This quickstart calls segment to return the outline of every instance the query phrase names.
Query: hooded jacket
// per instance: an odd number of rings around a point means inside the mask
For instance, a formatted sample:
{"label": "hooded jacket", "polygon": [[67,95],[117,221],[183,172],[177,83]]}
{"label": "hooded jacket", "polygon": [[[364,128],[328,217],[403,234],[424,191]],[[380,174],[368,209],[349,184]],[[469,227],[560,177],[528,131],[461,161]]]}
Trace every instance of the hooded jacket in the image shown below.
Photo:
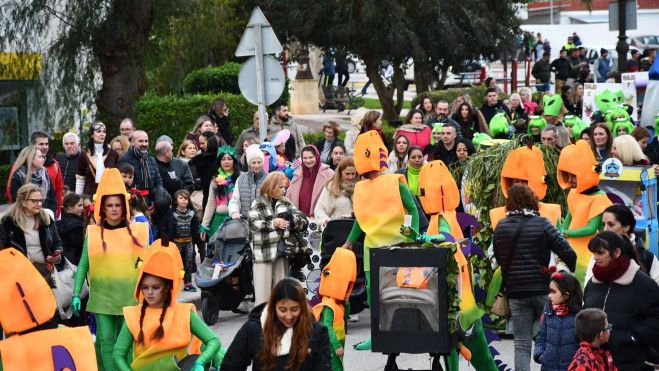
{"label": "hooded jacket", "polygon": [[[259,354],[261,350],[263,341],[263,330],[261,322],[261,317],[265,308],[266,302],[257,306],[250,312],[248,320],[239,330],[225,355],[221,368],[222,371],[245,371],[251,363],[251,371],[263,371],[259,359]],[[327,328],[322,324],[318,322],[313,322],[313,328],[309,343],[309,353],[301,367],[298,371],[331,371],[329,339]],[[287,370],[285,366],[288,359],[288,353],[278,357],[277,367],[272,371],[282,371]]]}

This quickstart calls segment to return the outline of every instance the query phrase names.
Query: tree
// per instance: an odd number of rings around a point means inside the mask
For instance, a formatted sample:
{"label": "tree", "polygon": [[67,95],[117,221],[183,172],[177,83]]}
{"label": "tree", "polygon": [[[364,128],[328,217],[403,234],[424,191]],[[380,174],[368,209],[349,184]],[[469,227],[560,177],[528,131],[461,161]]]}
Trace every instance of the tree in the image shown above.
{"label": "tree", "polygon": [[[240,24],[246,22],[247,16],[239,0],[191,0],[187,1],[163,0],[4,0],[0,10],[0,45],[11,50],[44,52],[44,64],[41,87],[43,100],[39,106],[45,110],[46,117],[52,116],[54,110],[76,112],[83,103],[96,103],[99,118],[115,126],[123,117],[135,117],[135,103],[145,90],[145,68],[149,65],[151,81],[156,90],[169,93],[169,87],[177,91],[185,74],[195,68],[210,64],[218,64],[227,59],[242,31]],[[230,33],[225,33],[229,27],[234,30]]]}
{"label": "tree", "polygon": [[[287,39],[292,38],[301,42],[328,48],[342,47],[358,55],[365,62],[367,74],[377,92],[386,119],[396,120],[403,104],[404,77],[405,65],[413,58],[417,91],[427,91],[431,73],[447,70],[450,65],[455,65],[467,58],[479,56],[483,51],[491,50],[518,27],[518,22],[514,15],[513,6],[516,1],[478,0],[422,0],[414,2],[390,0],[371,0],[310,2],[303,0],[264,0],[262,6],[275,30]],[[380,66],[384,60],[392,64],[394,72],[390,87],[380,78]],[[397,100],[394,104],[394,92]]]}

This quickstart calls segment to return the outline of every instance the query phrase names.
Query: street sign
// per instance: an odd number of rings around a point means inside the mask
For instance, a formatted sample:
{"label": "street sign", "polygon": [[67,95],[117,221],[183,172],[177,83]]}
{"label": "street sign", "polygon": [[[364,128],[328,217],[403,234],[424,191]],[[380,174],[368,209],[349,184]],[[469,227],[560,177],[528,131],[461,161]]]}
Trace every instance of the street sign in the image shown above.
{"label": "street sign", "polygon": [[265,141],[267,132],[266,105],[273,103],[277,100],[283,91],[285,79],[281,65],[270,55],[283,51],[282,47],[270,25],[259,7],[255,7],[235,53],[236,57],[251,56],[249,60],[242,65],[239,77],[239,85],[241,92],[247,100],[258,106],[260,125],[259,135],[261,143]]}
{"label": "street sign", "polygon": [[[626,26],[626,30],[637,30],[637,1],[630,1],[626,0],[625,3]],[[609,31],[619,31],[619,13],[620,1],[614,1],[608,3],[609,15]]]}
{"label": "street sign", "polygon": [[[269,105],[277,101],[282,94],[285,84],[285,76],[281,64],[273,57],[268,55],[263,57],[264,64],[263,64],[265,95],[265,105]],[[252,57],[242,64],[238,79],[239,87],[242,94],[251,104],[258,104],[257,89],[256,57]]]}
{"label": "street sign", "polygon": [[262,54],[277,54],[283,51],[282,46],[260,8],[256,7],[251,14],[249,21],[235,53],[236,57],[253,56],[256,52],[256,40],[255,30],[257,25],[261,25]]}

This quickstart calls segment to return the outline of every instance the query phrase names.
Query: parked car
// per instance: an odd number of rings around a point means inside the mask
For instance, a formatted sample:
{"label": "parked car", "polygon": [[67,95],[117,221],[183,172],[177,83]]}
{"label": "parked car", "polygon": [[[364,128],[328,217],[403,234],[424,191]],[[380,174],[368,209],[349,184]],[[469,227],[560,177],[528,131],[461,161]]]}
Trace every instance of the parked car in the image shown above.
{"label": "parked car", "polygon": [[[486,66],[486,73],[489,69],[489,66],[485,60],[466,60],[458,66],[450,66],[447,71],[447,75],[444,83],[444,87],[471,86],[480,74],[480,70],[482,66]],[[405,70],[405,90],[407,90],[410,84],[414,83],[414,61],[410,60]],[[439,82],[441,77],[439,71],[434,71],[431,77],[429,86],[431,90],[437,90],[439,87]]]}
{"label": "parked car", "polygon": [[659,35],[645,35],[641,36],[630,36],[630,45],[635,48],[642,52],[646,49],[650,48],[651,49],[659,49]]}

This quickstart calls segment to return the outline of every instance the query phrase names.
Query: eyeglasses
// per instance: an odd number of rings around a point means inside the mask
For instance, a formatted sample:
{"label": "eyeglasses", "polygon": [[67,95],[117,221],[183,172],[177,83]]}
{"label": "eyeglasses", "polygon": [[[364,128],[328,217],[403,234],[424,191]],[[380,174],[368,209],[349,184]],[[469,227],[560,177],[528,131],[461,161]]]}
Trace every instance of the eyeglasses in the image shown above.
{"label": "eyeglasses", "polygon": [[30,199],[26,200],[29,201],[34,204],[37,205],[37,204],[41,204],[46,200],[41,199]]}
{"label": "eyeglasses", "polygon": [[611,331],[613,327],[612,323],[610,323],[601,331],[606,332],[611,332]]}

